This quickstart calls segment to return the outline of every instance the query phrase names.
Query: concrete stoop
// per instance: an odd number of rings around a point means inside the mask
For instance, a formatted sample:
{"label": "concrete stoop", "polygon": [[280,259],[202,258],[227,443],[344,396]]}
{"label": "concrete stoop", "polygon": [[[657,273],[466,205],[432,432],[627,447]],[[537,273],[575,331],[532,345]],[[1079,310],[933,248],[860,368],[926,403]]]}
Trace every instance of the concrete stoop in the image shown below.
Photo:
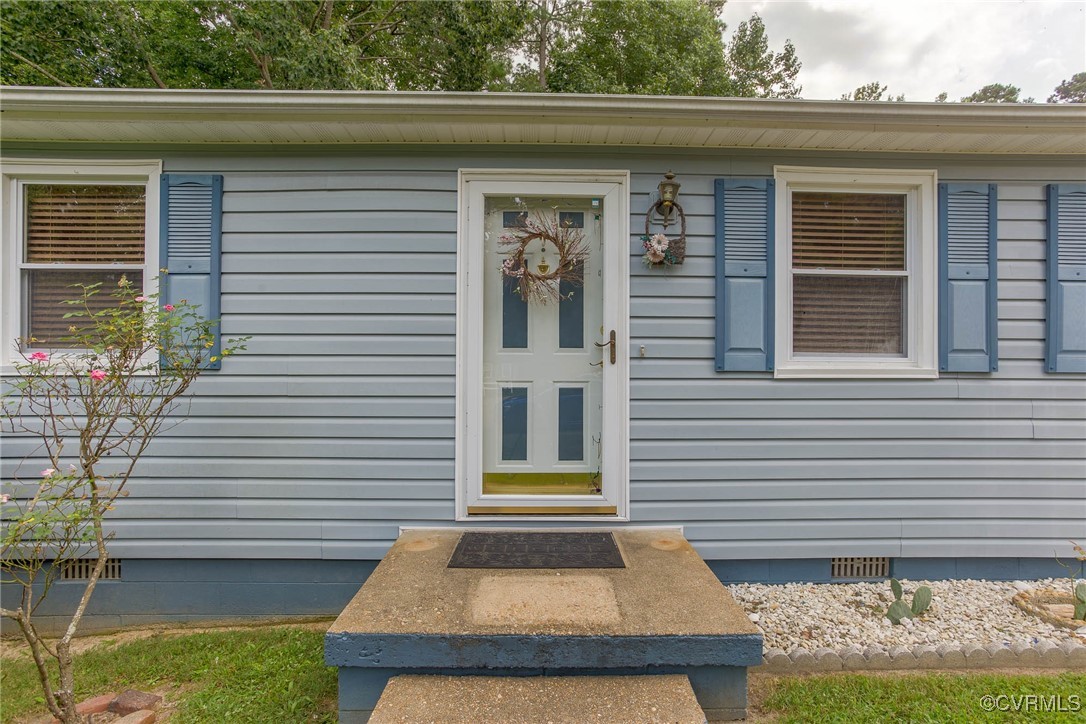
{"label": "concrete stoop", "polygon": [[706,718],[685,675],[642,676],[512,677],[490,676],[430,676],[404,675],[391,678],[370,718],[370,724],[404,724],[418,722],[440,722],[444,724],[478,724],[488,722],[547,722],[553,724],[582,724],[586,722],[606,722],[704,724]]}
{"label": "concrete stoop", "polygon": [[[676,531],[621,530],[613,532],[627,567],[620,569],[451,569],[446,567],[461,532],[416,531],[403,534],[325,635],[325,661],[339,668],[340,722],[367,722],[391,678],[398,679],[387,695],[397,702],[411,697],[397,690],[430,692],[422,698],[437,703],[439,690],[451,691],[449,700],[491,706],[487,692],[515,692],[522,701],[535,701],[529,693],[562,702],[567,712],[597,705],[580,694],[585,691],[603,692],[608,681],[618,688],[608,701],[637,703],[674,685],[675,675],[690,687],[704,716],[711,721],[744,718],[746,710],[746,671],[762,662],[762,635],[693,549]],[[475,721],[560,721],[550,716],[535,717],[524,711],[514,717],[471,718]],[[578,718],[583,721],[652,721],[638,716],[604,716]],[[435,713],[421,716],[426,721],[457,721]],[[404,679],[402,675],[424,675],[424,679]]]}

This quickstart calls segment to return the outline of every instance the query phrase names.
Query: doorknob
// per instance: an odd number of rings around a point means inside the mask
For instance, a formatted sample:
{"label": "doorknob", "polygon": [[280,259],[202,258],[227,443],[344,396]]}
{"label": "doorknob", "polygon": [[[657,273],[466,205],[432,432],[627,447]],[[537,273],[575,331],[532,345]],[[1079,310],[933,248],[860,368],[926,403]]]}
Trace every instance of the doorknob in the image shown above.
{"label": "doorknob", "polygon": [[604,343],[595,343],[596,348],[610,347],[609,357],[611,365],[616,364],[616,334],[615,330],[610,330],[609,341]]}

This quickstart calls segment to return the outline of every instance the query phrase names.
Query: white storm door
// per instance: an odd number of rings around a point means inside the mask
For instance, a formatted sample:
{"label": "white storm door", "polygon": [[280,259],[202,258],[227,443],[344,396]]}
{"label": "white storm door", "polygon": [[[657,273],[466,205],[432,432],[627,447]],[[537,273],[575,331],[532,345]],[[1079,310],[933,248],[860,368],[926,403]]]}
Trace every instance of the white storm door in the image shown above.
{"label": "white storm door", "polygon": [[[459,516],[513,515],[625,517],[628,497],[627,424],[628,232],[625,173],[610,173],[614,181],[594,180],[598,173],[563,172],[525,173],[464,171],[462,177],[460,268],[458,295],[458,476],[461,486]],[[527,292],[523,279],[502,269],[522,246],[520,265],[542,276],[559,268],[559,248],[544,238],[520,244],[532,225],[551,229],[584,251],[573,272],[554,279],[545,299]]]}

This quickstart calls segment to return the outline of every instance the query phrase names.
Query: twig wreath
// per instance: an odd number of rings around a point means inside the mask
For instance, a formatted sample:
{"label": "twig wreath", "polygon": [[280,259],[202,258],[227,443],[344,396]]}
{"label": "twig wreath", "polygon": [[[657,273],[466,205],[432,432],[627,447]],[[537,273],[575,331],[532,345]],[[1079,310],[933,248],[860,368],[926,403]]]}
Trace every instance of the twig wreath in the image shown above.
{"label": "twig wreath", "polygon": [[[686,256],[686,218],[682,207],[677,203],[671,203],[671,209],[678,213],[680,225],[680,235],[676,238],[670,239],[663,233],[650,234],[650,226],[653,215],[662,201],[650,207],[646,215],[645,224],[645,232],[641,237],[645,251],[642,260],[649,267],[677,265],[683,264]],[[665,231],[667,223],[665,220]]]}
{"label": "twig wreath", "polygon": [[[516,291],[525,302],[545,304],[551,301],[561,301],[564,297],[560,291],[560,283],[564,281],[576,285],[583,284],[584,263],[590,254],[585,245],[583,230],[574,227],[569,223],[560,223],[558,211],[554,210],[550,216],[539,212],[533,219],[523,212],[518,218],[522,224],[516,231],[504,234],[498,240],[505,256],[501,271],[508,282],[517,284]],[[529,244],[535,241],[541,242],[541,260],[533,270],[527,263],[525,258]],[[546,260],[547,244],[553,247],[558,256],[557,263],[552,267]]]}

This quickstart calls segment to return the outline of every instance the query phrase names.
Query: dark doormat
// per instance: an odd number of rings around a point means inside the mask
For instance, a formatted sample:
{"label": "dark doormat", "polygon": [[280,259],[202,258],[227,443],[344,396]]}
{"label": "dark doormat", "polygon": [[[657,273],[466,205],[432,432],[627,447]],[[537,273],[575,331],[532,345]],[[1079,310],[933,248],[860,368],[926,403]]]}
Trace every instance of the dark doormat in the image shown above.
{"label": "dark doormat", "polygon": [[538,533],[504,532],[467,532],[462,535],[448,564],[449,568],[532,569],[557,568],[625,568],[624,563],[611,532]]}

